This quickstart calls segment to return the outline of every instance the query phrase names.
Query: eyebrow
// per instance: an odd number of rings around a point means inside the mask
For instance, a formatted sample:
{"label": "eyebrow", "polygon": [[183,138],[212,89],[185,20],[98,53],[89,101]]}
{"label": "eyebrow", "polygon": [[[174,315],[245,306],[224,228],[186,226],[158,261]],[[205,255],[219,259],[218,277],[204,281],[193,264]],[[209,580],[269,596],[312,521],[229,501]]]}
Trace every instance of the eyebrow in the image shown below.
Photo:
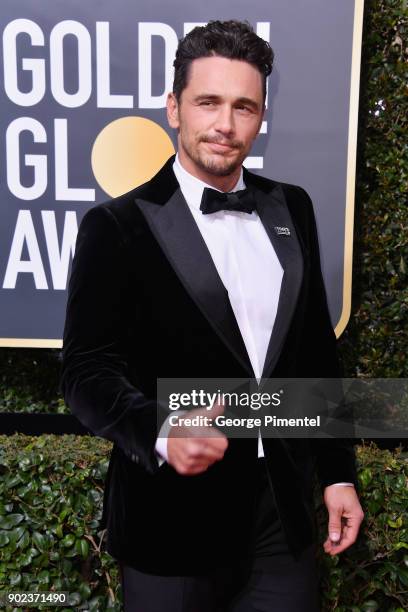
{"label": "eyebrow", "polygon": [[[217,101],[221,100],[221,96],[214,94],[205,94],[205,93],[194,97],[194,102],[198,102],[206,100],[212,100]],[[251,98],[243,97],[235,99],[235,103],[239,103],[248,105],[257,110],[259,109],[259,104]]]}

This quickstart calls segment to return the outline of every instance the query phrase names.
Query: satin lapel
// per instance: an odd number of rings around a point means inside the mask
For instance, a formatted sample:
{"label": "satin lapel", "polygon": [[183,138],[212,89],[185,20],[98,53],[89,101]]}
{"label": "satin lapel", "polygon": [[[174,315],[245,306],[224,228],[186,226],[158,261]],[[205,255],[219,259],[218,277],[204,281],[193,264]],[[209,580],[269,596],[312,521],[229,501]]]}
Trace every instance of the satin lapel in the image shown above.
{"label": "satin lapel", "polygon": [[[276,185],[274,189],[268,193],[255,187],[254,189],[259,216],[271,241],[284,272],[282,282],[277,312],[266,355],[262,378],[266,378],[270,376],[277,362],[291,322],[299,293],[303,275],[303,261],[302,252],[292,220],[286,203],[284,194],[281,185]],[[288,228],[290,235],[279,233],[277,228]]]}
{"label": "satin lapel", "polygon": [[250,378],[254,375],[245,346],[228,297],[228,293],[223,284],[211,257],[210,253],[184,198],[181,192],[178,188],[164,205],[137,198],[135,202],[141,211],[158,243],[189,294],[219,336],[247,371]]}

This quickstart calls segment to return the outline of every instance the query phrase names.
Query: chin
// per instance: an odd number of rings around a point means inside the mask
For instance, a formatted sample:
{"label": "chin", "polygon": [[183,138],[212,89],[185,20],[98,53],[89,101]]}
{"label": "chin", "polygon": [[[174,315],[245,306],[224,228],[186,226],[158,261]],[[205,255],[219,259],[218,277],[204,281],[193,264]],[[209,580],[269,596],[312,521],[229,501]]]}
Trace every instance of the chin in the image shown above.
{"label": "chin", "polygon": [[220,160],[218,155],[216,159],[212,158],[207,158],[204,160],[202,160],[202,167],[208,172],[217,176],[227,176],[234,172],[242,163],[240,159],[233,161],[227,162],[221,158]]}
{"label": "chin", "polygon": [[237,167],[236,166],[232,167],[210,167],[206,170],[215,176],[220,176],[220,177],[224,176],[228,176],[232,174],[236,169]]}

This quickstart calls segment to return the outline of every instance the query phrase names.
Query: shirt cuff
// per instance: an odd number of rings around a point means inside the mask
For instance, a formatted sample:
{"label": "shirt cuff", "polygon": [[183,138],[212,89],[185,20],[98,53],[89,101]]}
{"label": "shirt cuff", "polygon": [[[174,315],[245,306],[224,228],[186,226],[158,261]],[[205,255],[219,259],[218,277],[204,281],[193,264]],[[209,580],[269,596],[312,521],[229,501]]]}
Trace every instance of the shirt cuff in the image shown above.
{"label": "shirt cuff", "polygon": [[169,422],[170,417],[179,416],[186,413],[186,410],[178,410],[172,412],[164,421],[158,435],[155,445],[155,449],[157,456],[159,467],[165,462],[168,462],[168,451],[167,447],[168,443],[168,437],[171,427],[172,427]]}
{"label": "shirt cuff", "polygon": [[355,485],[353,483],[345,482],[341,482],[337,483],[332,483],[334,484],[329,486],[350,486],[354,487]]}
{"label": "shirt cuff", "polygon": [[167,438],[157,438],[155,446],[155,450],[159,467],[166,461],[168,460],[167,451]]}

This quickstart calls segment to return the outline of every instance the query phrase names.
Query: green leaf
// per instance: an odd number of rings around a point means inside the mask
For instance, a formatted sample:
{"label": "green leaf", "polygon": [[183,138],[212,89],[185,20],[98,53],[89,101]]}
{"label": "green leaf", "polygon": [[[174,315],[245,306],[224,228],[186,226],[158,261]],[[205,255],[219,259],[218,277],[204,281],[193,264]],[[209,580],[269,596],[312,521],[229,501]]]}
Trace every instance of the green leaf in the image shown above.
{"label": "green leaf", "polygon": [[397,520],[388,519],[387,522],[388,525],[393,528],[398,529],[402,526],[402,518],[401,516],[397,518]]}
{"label": "green leaf", "polygon": [[17,585],[21,584],[22,578],[21,573],[16,572],[12,572],[10,575],[9,580],[9,585],[13,587],[17,586]]}
{"label": "green leaf", "polygon": [[15,485],[20,483],[21,482],[21,478],[20,475],[16,475],[7,480],[6,484],[8,488],[12,489]]}
{"label": "green leaf", "polygon": [[63,529],[62,524],[58,523],[59,524],[54,524],[50,526],[50,528],[51,532],[55,534],[59,539],[62,539],[63,537]]}
{"label": "green leaf", "polygon": [[44,570],[40,572],[37,577],[40,584],[48,585],[50,582],[50,574],[48,570]]}
{"label": "green leaf", "polygon": [[15,542],[21,538],[26,530],[27,529],[23,526],[19,526],[9,531],[9,536],[11,540],[15,541]]}
{"label": "green leaf", "polygon": [[17,547],[23,550],[24,549],[27,547],[30,541],[29,535],[28,531],[24,531],[23,535],[22,536],[17,542]]}
{"label": "green leaf", "polygon": [[368,468],[364,468],[359,474],[359,479],[364,488],[365,488],[371,483],[372,479],[372,471]]}
{"label": "green leaf", "polygon": [[83,582],[79,587],[79,591],[83,600],[88,600],[91,595],[91,589],[88,584]]}
{"label": "green leaf", "polygon": [[408,569],[406,568],[401,568],[403,567],[396,569],[398,577],[402,583],[403,585],[408,587]]}
{"label": "green leaf", "polygon": [[59,517],[60,521],[62,522],[71,511],[71,509],[69,508],[65,508],[60,512]]}
{"label": "green leaf", "polygon": [[3,516],[0,516],[0,529],[10,529],[21,522],[24,518],[24,515],[16,513],[17,514],[11,514]]}
{"label": "green leaf", "polygon": [[62,569],[65,576],[69,576],[72,570],[72,562],[66,559],[65,558],[62,562]]}
{"label": "green leaf", "polygon": [[45,544],[45,540],[44,536],[40,533],[38,532],[34,532],[32,536],[32,539],[35,545],[40,551],[40,552],[44,552],[45,548],[46,548]]}
{"label": "green leaf", "polygon": [[89,553],[89,544],[87,540],[85,539],[79,539],[81,540],[76,540],[75,546],[78,553],[80,555],[84,558],[88,558],[87,557]]}
{"label": "green leaf", "polygon": [[62,540],[61,542],[64,547],[68,548],[72,546],[74,546],[73,545],[75,541],[75,536],[71,534],[67,534]]}
{"label": "green leaf", "polygon": [[380,609],[380,607],[378,603],[374,600],[368,600],[362,604],[362,609],[365,612],[375,612]]}
{"label": "green leaf", "polygon": [[69,600],[68,600],[70,605],[73,606],[79,605],[81,602],[81,596],[79,592],[71,592],[73,593],[69,593]]}
{"label": "green leaf", "polygon": [[35,482],[31,481],[17,489],[17,493],[19,497],[23,498],[29,493],[32,491],[34,484],[34,483]]}
{"label": "green leaf", "polygon": [[19,562],[21,567],[26,567],[24,566],[30,565],[33,559],[33,555],[31,551],[31,549],[30,549],[24,553],[20,556]]}

